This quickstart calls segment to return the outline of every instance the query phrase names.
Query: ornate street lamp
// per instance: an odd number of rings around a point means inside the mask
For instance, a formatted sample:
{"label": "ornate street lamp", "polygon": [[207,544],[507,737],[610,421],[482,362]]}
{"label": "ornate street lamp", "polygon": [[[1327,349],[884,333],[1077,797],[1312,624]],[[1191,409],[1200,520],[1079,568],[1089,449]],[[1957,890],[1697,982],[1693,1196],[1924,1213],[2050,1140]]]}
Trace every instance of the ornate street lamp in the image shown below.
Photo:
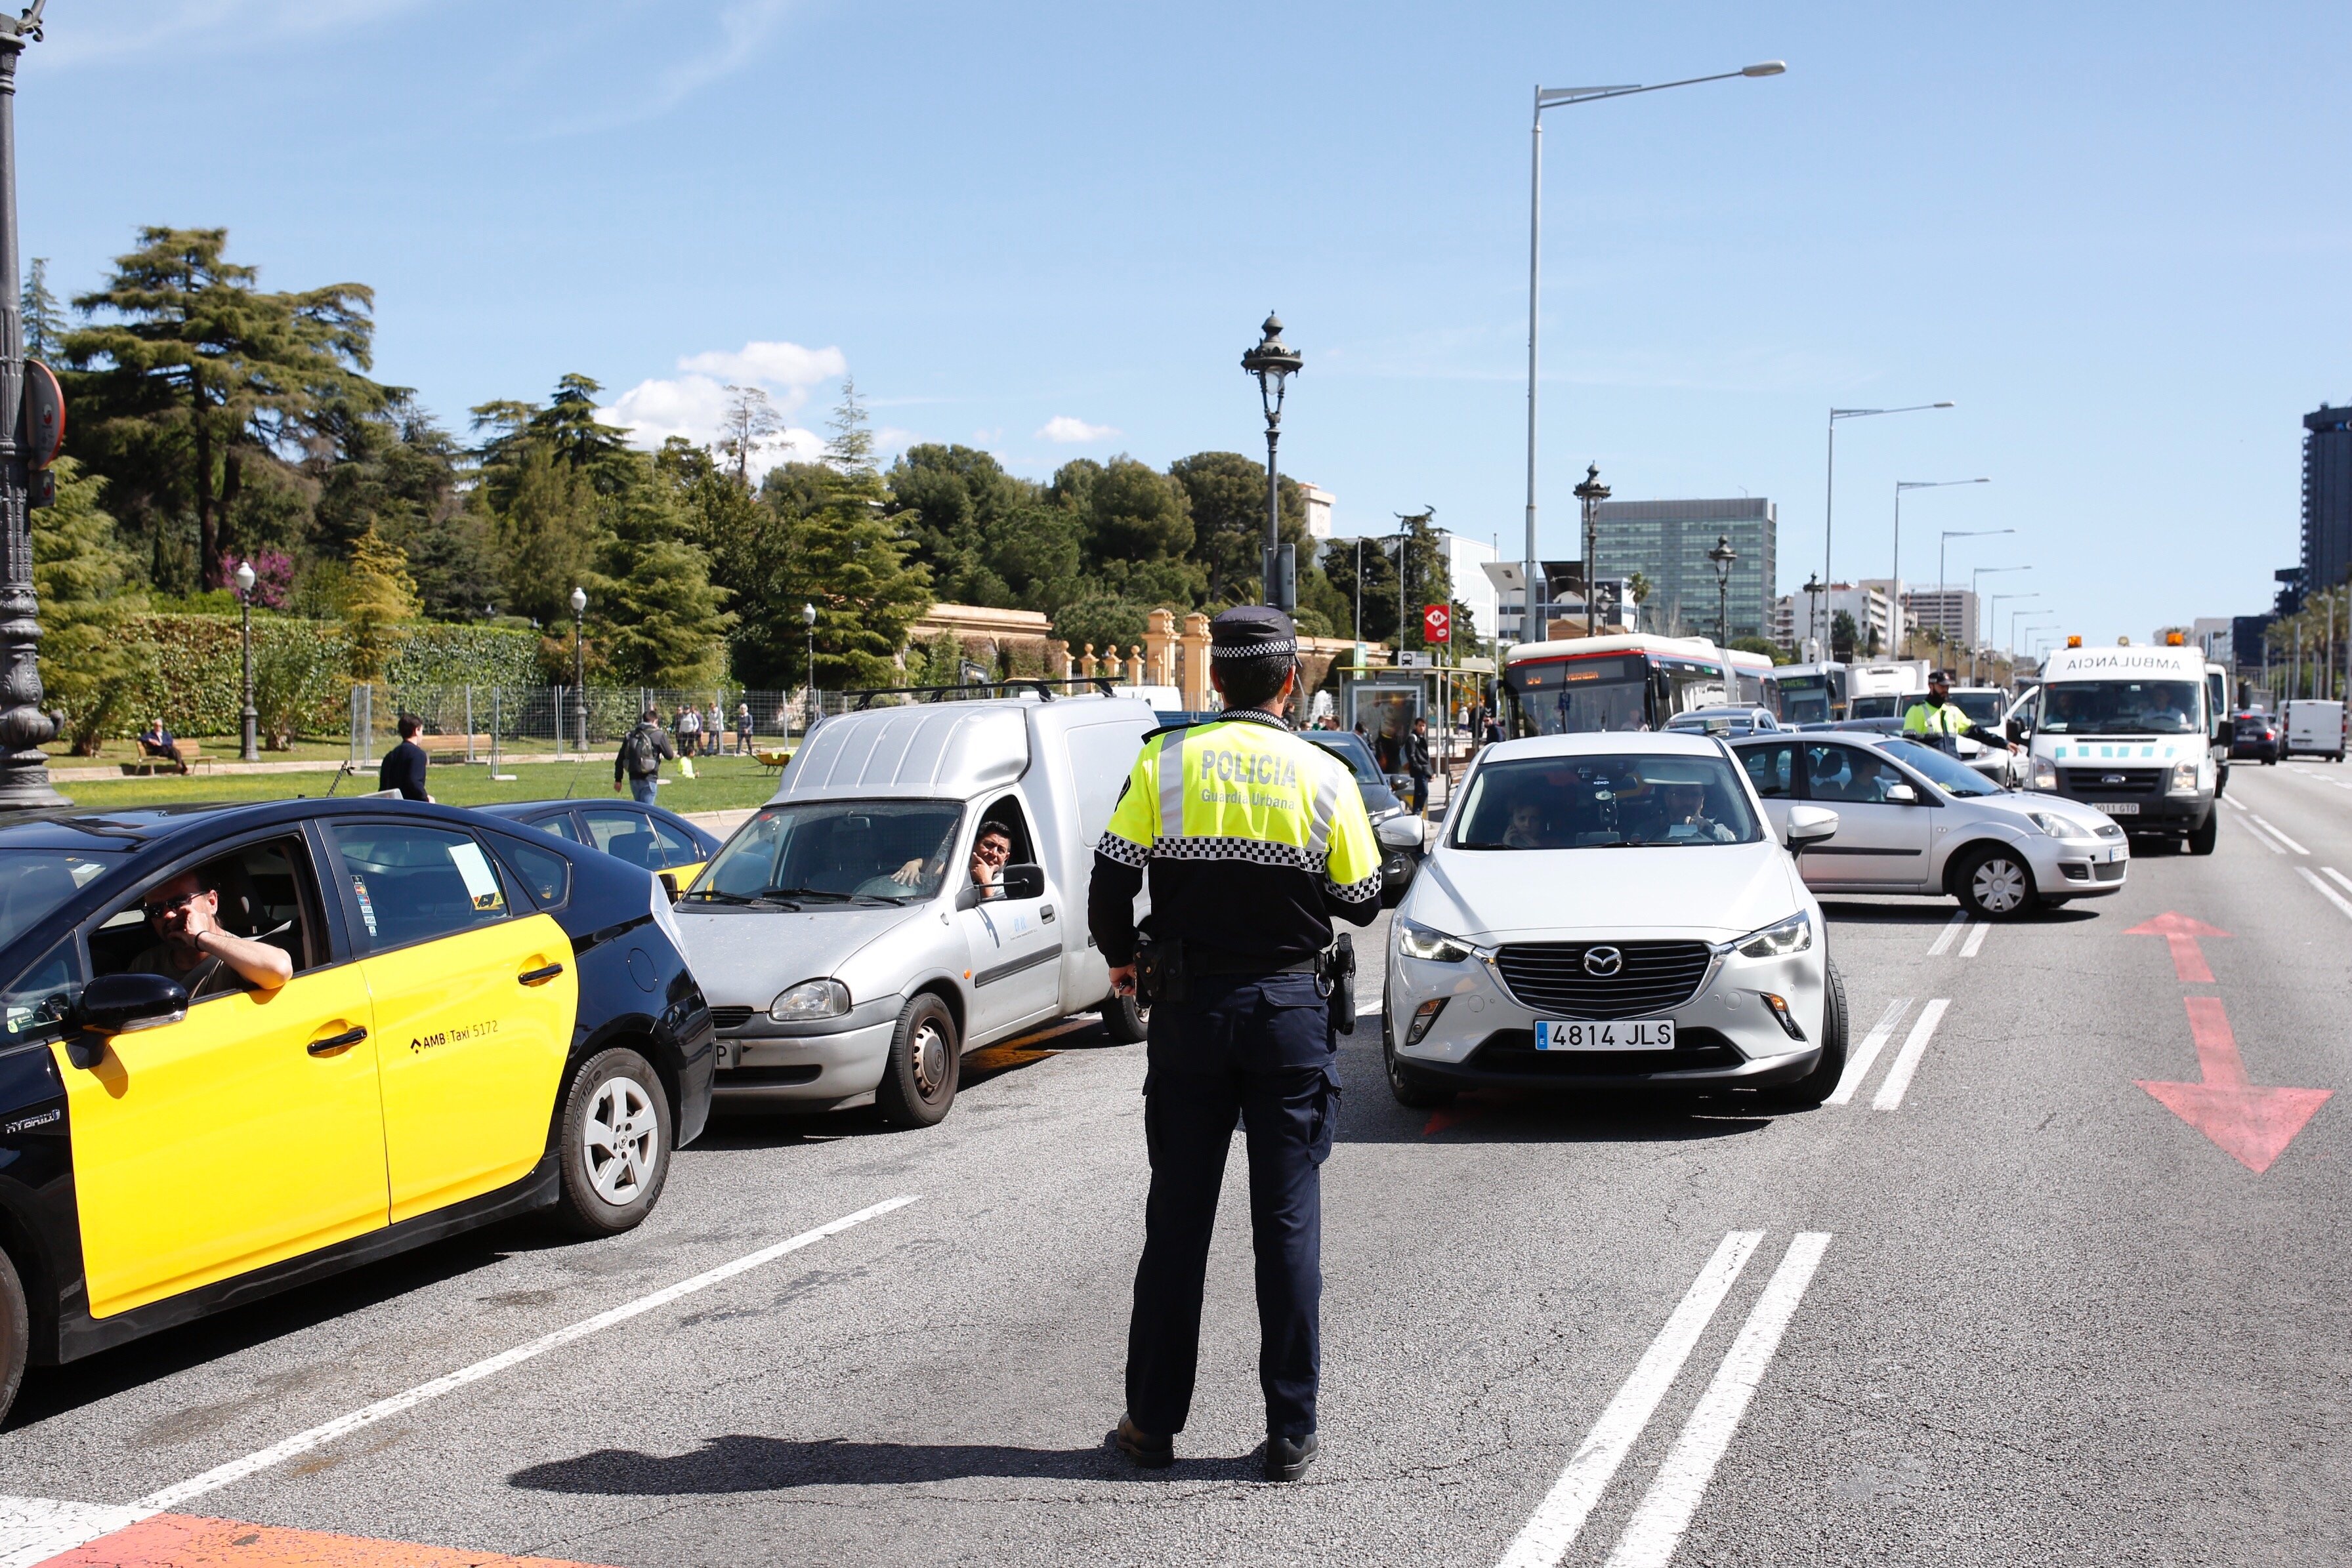
{"label": "ornate street lamp", "polygon": [[1279,539],[1278,476],[1276,456],[1281,411],[1287,378],[1303,368],[1303,356],[1281,341],[1282,322],[1271,312],[1263,325],[1263,340],[1242,356],[1241,366],[1259,382],[1266,427],[1267,458],[1267,514],[1263,557],[1265,601],[1289,613],[1296,607],[1295,571],[1282,571],[1284,548]]}
{"label": "ornate street lamp", "polygon": [[814,680],[814,630],[819,617],[813,602],[804,601],[802,612],[807,645],[806,687],[807,700],[803,728],[803,737],[812,730],[816,711],[816,691]]}
{"label": "ornate street lamp", "polygon": [[575,614],[575,706],[578,750],[584,755],[588,747],[589,712],[584,692],[584,612],[588,600],[583,589],[576,586],[570,595],[570,603]]}
{"label": "ornate street lamp", "polygon": [[[1584,542],[1584,559],[1581,566],[1587,606],[1587,637],[1596,634],[1597,575],[1595,566],[1597,552],[1597,506],[1612,495],[1611,488],[1598,481],[1597,464],[1590,464],[1585,480],[1571,492],[1581,503]],[[1541,637],[1529,640],[1541,641]]]}
{"label": "ornate street lamp", "polygon": [[1730,544],[1727,534],[1719,535],[1717,544],[1706,552],[1707,559],[1713,564],[1718,585],[1718,648],[1727,648],[1727,590],[1729,574],[1738,559],[1737,552]]}
{"label": "ornate street lamp", "polygon": [[259,759],[257,741],[257,713],[256,706],[251,628],[251,596],[257,578],[249,560],[240,562],[233,577],[241,609],[243,672],[242,747],[241,760],[257,763]]}
{"label": "ornate street lamp", "polygon": [[37,656],[40,639],[29,528],[30,470],[17,434],[26,390],[21,319],[14,307],[19,286],[13,108],[17,61],[26,43],[39,39],[42,0],[37,0],[21,16],[0,16],[0,286],[8,308],[0,308],[0,810],[42,810],[70,804],[51,786],[43,745],[58,734],[58,719],[43,711]]}

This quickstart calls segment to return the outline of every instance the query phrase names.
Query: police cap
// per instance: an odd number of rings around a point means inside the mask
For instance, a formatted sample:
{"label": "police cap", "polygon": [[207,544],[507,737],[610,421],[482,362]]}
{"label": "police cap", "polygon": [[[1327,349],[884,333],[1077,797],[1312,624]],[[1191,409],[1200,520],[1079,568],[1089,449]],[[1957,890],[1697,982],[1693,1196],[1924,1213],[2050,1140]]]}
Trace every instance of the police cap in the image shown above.
{"label": "police cap", "polygon": [[1297,647],[1295,627],[1289,616],[1276,607],[1259,605],[1234,607],[1213,618],[1210,628],[1212,658],[1222,660],[1294,657]]}

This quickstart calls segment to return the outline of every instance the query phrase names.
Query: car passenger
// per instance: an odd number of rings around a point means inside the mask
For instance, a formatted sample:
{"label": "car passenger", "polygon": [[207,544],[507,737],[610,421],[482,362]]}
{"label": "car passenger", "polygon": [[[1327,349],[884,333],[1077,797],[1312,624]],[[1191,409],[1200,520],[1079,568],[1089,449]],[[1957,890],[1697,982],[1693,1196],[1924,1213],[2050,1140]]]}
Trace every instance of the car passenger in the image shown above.
{"label": "car passenger", "polygon": [[150,926],[159,938],[134,959],[127,972],[158,975],[180,982],[192,1002],[240,989],[275,990],[292,977],[293,963],[286,952],[269,944],[231,935],[217,925],[220,895],[209,872],[187,872],[148,892],[142,905]]}

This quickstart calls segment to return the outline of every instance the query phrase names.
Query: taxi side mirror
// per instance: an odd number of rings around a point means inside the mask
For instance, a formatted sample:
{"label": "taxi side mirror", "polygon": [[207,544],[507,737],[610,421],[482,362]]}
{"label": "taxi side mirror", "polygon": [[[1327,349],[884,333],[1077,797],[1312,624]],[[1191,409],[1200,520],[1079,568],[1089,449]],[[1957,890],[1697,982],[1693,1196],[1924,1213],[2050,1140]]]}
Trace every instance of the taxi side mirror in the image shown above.
{"label": "taxi side mirror", "polygon": [[1838,812],[1825,808],[1804,805],[1793,805],[1789,808],[1785,833],[1785,844],[1791,853],[1799,853],[1809,845],[1825,841],[1835,834],[1839,826]]}
{"label": "taxi side mirror", "polygon": [[100,977],[89,982],[72,1010],[70,1021],[79,1028],[95,1034],[108,1035],[161,1027],[183,1020],[190,1000],[184,986],[163,976],[132,973]]}

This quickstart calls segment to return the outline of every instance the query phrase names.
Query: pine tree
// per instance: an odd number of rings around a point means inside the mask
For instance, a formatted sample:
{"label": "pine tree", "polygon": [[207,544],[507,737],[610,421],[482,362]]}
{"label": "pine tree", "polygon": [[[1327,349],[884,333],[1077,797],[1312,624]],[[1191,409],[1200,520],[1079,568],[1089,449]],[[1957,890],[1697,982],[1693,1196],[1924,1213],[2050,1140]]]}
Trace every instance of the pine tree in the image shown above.
{"label": "pine tree", "polygon": [[726,674],[725,639],[736,618],[724,609],[727,592],[710,582],[708,556],[688,539],[687,521],[669,489],[639,456],[640,476],[604,506],[605,531],[587,583],[591,600],[591,644],[606,676],[637,685],[688,688],[711,685]]}
{"label": "pine tree", "polygon": [[352,542],[342,613],[352,651],[352,674],[362,682],[380,679],[398,644],[400,626],[418,614],[418,596],[403,552],[382,538],[372,525]]}
{"label": "pine tree", "polygon": [[21,313],[25,352],[28,358],[54,363],[61,350],[65,321],[58,299],[46,287],[46,258],[33,258],[22,294]]}
{"label": "pine tree", "polygon": [[140,716],[128,711],[131,683],[140,666],[138,649],[130,635],[129,619],[145,608],[144,594],[136,589],[136,560],[117,544],[114,519],[99,506],[103,479],[83,474],[69,457],[56,464],[57,497],[53,506],[31,513],[35,585],[44,630],[39,663],[44,693],[65,716],[65,732],[76,756],[93,756],[105,737],[132,732]]}
{"label": "pine tree", "polygon": [[729,399],[717,451],[732,465],[738,484],[749,487],[749,462],[761,441],[780,432],[784,427],[766,392],[759,388],[730,385],[724,389]]}
{"label": "pine tree", "polygon": [[487,486],[476,492],[477,505],[493,508],[490,531],[509,612],[554,625],[570,620],[569,598],[573,586],[581,586],[594,563],[601,538],[597,500],[585,474],[558,458],[552,444],[528,441],[514,458],[509,498],[501,505],[489,498]]}

